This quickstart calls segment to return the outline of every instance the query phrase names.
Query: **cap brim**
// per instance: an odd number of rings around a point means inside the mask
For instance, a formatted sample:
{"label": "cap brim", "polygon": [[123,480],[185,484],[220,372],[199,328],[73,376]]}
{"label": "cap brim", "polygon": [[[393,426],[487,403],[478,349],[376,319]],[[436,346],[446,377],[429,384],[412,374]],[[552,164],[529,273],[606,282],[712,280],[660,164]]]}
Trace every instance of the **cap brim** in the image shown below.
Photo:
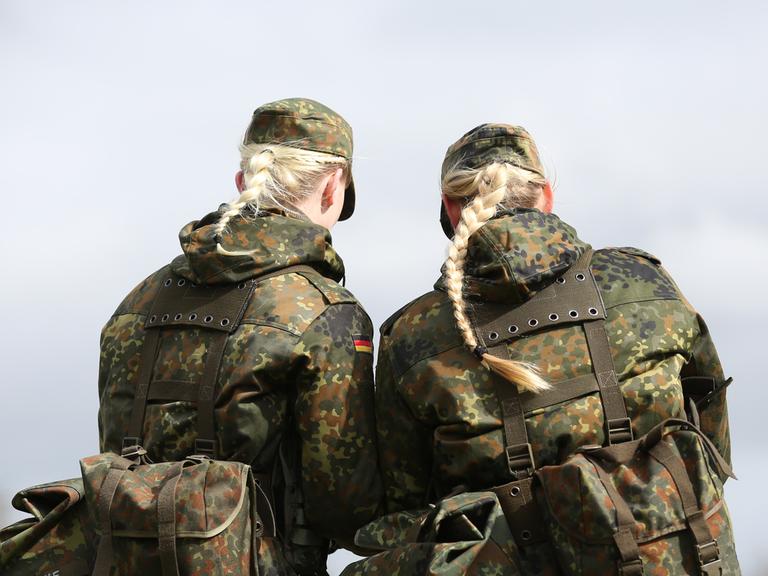
{"label": "cap brim", "polygon": [[350,173],[350,179],[345,191],[344,204],[339,219],[341,221],[349,219],[354,212],[355,206],[355,190],[353,178]]}
{"label": "cap brim", "polygon": [[441,200],[440,205],[440,222],[442,229],[444,233],[448,239],[453,239],[454,235],[454,230],[446,211],[444,203]]}

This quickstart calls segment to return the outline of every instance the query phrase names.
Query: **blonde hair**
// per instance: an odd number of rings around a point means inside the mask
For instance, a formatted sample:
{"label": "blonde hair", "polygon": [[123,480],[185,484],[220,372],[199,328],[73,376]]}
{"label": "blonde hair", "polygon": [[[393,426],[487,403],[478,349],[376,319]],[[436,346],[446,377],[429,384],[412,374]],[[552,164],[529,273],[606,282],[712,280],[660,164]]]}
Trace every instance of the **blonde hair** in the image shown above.
{"label": "blonde hair", "polygon": [[344,170],[343,176],[348,182],[351,167],[349,161],[342,157],[286,145],[268,144],[249,144],[240,146],[244,188],[238,198],[228,203],[215,228],[217,239],[217,252],[226,255],[248,255],[248,251],[228,251],[221,244],[220,236],[226,229],[230,220],[241,213],[244,208],[251,207],[256,213],[264,209],[279,209],[290,215],[296,215],[300,212],[295,207],[315,191],[320,179],[339,168]]}
{"label": "blonde hair", "polygon": [[467,347],[480,358],[487,367],[523,389],[537,393],[552,387],[538,375],[535,368],[528,363],[500,358],[489,354],[485,348],[479,345],[466,312],[466,306],[463,295],[464,268],[469,238],[496,214],[497,206],[501,205],[510,208],[535,206],[547,181],[538,174],[506,163],[495,162],[481,168],[473,169],[449,169],[442,180],[442,190],[447,197],[470,199],[462,210],[445,264],[445,276],[448,295],[452,303],[457,326]]}

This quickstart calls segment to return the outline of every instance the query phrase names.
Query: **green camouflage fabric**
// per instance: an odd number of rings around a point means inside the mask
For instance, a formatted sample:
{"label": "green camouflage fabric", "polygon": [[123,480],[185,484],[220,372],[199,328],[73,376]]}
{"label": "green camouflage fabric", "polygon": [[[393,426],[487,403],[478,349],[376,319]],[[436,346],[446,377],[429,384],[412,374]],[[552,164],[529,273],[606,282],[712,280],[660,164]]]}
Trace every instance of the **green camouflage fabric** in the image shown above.
{"label": "green camouflage fabric", "polygon": [[523,127],[504,124],[487,123],[474,128],[468,132],[448,148],[442,165],[441,178],[452,168],[477,168],[495,162],[505,162],[536,173],[544,177],[544,172],[536,145],[531,137]]}
{"label": "green camouflage fabric", "polygon": [[13,499],[13,507],[32,516],[0,530],[0,572],[5,576],[27,576],[31,574],[69,576],[90,576],[95,553],[94,543],[96,536],[90,524],[84,497],[83,481],[79,478],[35,486],[21,491]]}
{"label": "green camouflage fabric", "polygon": [[244,137],[243,144],[280,144],[340,156],[348,160],[350,169],[345,193],[344,204],[339,219],[343,221],[351,217],[354,211],[356,194],[351,169],[353,150],[353,140],[351,127],[342,116],[321,103],[305,98],[289,98],[265,104],[254,111],[252,119]]}
{"label": "green camouflage fabric", "polygon": [[[333,249],[328,231],[310,222],[271,212],[234,217],[220,239],[225,250],[247,252],[234,257],[217,253],[214,226],[224,208],[184,227],[179,235],[184,254],[143,281],[121,303],[102,331],[99,379],[100,450],[118,452],[130,418],[147,313],[158,291],[171,272],[194,283],[214,285],[238,282],[299,264],[312,267],[316,272],[291,272],[258,282],[238,328],[228,337],[215,391],[215,420],[219,458],[247,463],[258,473],[272,473],[282,439],[295,436],[300,451],[301,474],[292,480],[300,484],[304,499],[305,521],[318,535],[351,547],[356,529],[375,517],[382,493],[376,462],[373,396],[372,351],[358,351],[354,339],[372,340],[371,320],[350,292],[336,283],[344,276],[343,262]],[[192,453],[196,434],[196,407],[192,402],[154,402],[147,405],[143,434],[144,447],[154,461],[177,461]],[[151,380],[176,381],[195,386],[202,376],[208,341],[198,328],[163,329]],[[279,511],[278,528],[284,519]]]}
{"label": "green camouflage fabric", "polygon": [[[500,407],[495,390],[495,379],[462,342],[442,280],[432,290],[404,307],[383,325],[377,368],[376,410],[380,464],[385,482],[387,512],[417,510],[458,490],[477,491],[508,483]],[[636,248],[611,248],[595,251],[590,263],[607,310],[606,328],[620,386],[636,438],[667,418],[686,418],[681,377],[688,374],[712,377],[718,385],[726,380],[706,324],[685,299],[656,258]],[[554,215],[531,209],[503,210],[469,239],[464,293],[468,302],[508,303],[510,308],[529,299],[567,270],[588,247],[571,227]],[[526,413],[527,431],[537,466],[559,465],[584,444],[604,445],[603,412],[598,394],[593,392],[563,403]],[[538,331],[507,344],[511,359],[531,362],[552,385],[593,372],[582,326],[565,324]],[[722,387],[701,410],[701,428],[728,460],[730,445],[725,394]],[[558,574],[553,555],[530,545],[521,561],[523,574]]]}
{"label": "green camouflage fabric", "polygon": [[384,551],[365,559],[353,563],[342,572],[342,576],[362,576],[368,574],[377,574],[391,576],[411,576],[419,574],[439,574],[443,576],[497,576],[503,574],[519,574],[514,564],[518,555],[515,543],[495,494],[488,492],[462,494],[442,500],[434,507],[419,514],[403,512],[387,515],[358,531],[355,542],[366,549]]}

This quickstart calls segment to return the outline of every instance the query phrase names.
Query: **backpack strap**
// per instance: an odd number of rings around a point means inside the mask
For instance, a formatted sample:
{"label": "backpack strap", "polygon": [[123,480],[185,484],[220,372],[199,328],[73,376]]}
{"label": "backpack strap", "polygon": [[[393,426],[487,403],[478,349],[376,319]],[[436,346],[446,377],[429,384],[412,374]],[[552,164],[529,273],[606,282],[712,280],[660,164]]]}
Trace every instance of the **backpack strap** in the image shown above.
{"label": "backpack strap", "polygon": [[[217,453],[214,413],[215,387],[228,336],[237,329],[257,284],[271,278],[295,272],[318,273],[314,268],[304,265],[295,265],[236,284],[203,286],[197,285],[174,275],[167,278],[156,295],[144,325],[145,335],[141,353],[132,413],[127,432],[122,443],[122,455],[133,454],[141,444],[147,400],[150,396],[169,400],[195,400],[197,407],[197,435],[193,453],[215,458]],[[202,376],[195,395],[185,391],[176,398],[169,397],[183,388],[173,383],[155,394],[151,392],[152,374],[159,346],[161,330],[169,328],[188,328],[188,326],[208,331],[207,354]]]}

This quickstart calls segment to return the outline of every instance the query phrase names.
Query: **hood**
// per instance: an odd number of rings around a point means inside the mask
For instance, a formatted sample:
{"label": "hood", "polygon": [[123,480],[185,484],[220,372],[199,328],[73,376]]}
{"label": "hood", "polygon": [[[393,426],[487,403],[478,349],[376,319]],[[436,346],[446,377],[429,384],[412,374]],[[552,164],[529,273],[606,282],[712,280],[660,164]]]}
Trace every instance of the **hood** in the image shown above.
{"label": "hood", "polygon": [[214,229],[227,205],[222,205],[217,212],[209,214],[200,220],[191,222],[182,228],[179,237],[183,253],[172,262],[173,271],[193,282],[203,284],[221,284],[241,281],[295,265],[309,265],[328,278],[338,281],[344,276],[344,264],[333,248],[329,230],[308,220],[275,212],[264,212],[256,213],[246,210],[241,215],[232,218],[219,240],[224,249],[231,252],[246,252],[241,255],[227,255],[216,252],[217,240]]}
{"label": "hood", "polygon": [[[487,301],[517,303],[525,302],[537,292],[550,284],[577,260],[588,246],[579,239],[574,229],[559,219],[556,215],[534,209],[499,210],[496,216],[470,237],[465,267],[464,295],[468,297],[479,297]],[[442,277],[434,287],[445,290]]]}

